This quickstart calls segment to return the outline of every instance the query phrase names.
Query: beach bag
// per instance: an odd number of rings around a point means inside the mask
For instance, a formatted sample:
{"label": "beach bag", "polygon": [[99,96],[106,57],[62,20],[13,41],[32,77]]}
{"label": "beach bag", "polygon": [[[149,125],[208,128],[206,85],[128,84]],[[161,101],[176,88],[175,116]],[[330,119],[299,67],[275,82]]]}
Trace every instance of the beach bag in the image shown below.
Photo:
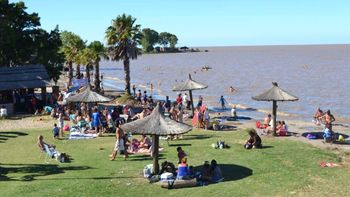
{"label": "beach bag", "polygon": [[339,142],[344,143],[345,141],[345,139],[343,135],[339,135],[338,140]]}
{"label": "beach bag", "polygon": [[65,125],[63,128],[64,131],[70,131],[70,129],[69,125]]}
{"label": "beach bag", "polygon": [[310,140],[318,139],[317,138],[317,136],[313,134],[309,133],[310,134],[307,134],[306,138]]}
{"label": "beach bag", "polygon": [[166,181],[175,179],[174,178],[173,173],[167,172],[163,172],[165,173],[161,174],[160,179],[162,181]]}
{"label": "beach bag", "polygon": [[148,178],[151,177],[152,173],[153,175],[153,164],[149,164],[145,166],[143,170],[143,174],[144,178]]}

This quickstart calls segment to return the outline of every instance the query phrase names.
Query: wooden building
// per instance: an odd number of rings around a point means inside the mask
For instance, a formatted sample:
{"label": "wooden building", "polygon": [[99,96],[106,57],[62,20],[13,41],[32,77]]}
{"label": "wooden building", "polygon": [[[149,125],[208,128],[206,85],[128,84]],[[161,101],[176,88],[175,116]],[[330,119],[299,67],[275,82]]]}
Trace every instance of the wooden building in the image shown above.
{"label": "wooden building", "polygon": [[42,95],[40,97],[43,102],[46,103],[46,88],[55,85],[50,79],[44,66],[42,65],[24,65],[26,66],[8,67],[0,67],[0,106],[4,105],[7,108],[8,114],[12,114],[15,112],[23,112],[27,111],[28,104],[30,97],[34,95],[34,89],[41,88]]}

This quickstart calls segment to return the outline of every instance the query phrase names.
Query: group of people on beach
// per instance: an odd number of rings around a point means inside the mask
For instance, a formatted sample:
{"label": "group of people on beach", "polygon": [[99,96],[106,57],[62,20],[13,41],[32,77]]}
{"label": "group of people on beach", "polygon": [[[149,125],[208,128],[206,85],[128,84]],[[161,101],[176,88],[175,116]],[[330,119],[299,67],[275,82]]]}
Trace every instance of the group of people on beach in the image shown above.
{"label": "group of people on beach", "polygon": [[323,124],[324,126],[323,134],[324,142],[327,143],[331,143],[337,139],[334,138],[336,138],[335,134],[332,128],[333,124],[333,123],[335,120],[335,119],[332,113],[331,115],[330,109],[325,112],[319,108],[317,108],[316,112],[315,112],[313,121],[316,125],[320,125]]}

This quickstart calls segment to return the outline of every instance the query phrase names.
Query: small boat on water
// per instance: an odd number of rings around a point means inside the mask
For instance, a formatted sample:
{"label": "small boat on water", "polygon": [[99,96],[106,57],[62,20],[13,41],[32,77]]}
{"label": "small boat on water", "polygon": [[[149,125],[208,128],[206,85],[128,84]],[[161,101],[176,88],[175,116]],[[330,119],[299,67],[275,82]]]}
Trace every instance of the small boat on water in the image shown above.
{"label": "small boat on water", "polygon": [[210,69],[212,69],[212,67],[207,66],[209,65],[205,65],[200,69],[208,71]]}

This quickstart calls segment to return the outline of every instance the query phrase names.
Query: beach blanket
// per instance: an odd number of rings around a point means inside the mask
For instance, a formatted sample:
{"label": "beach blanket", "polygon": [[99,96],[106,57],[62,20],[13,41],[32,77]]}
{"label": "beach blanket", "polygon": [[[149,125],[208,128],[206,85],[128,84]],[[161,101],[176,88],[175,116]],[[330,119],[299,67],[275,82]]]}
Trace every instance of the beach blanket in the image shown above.
{"label": "beach blanket", "polygon": [[84,139],[92,139],[97,137],[97,134],[86,134],[78,132],[71,132],[69,138],[67,139],[71,140]]}
{"label": "beach blanket", "polygon": [[331,168],[340,166],[340,165],[335,163],[329,162],[322,162],[321,161],[320,166],[324,168],[326,167],[330,167]]}

